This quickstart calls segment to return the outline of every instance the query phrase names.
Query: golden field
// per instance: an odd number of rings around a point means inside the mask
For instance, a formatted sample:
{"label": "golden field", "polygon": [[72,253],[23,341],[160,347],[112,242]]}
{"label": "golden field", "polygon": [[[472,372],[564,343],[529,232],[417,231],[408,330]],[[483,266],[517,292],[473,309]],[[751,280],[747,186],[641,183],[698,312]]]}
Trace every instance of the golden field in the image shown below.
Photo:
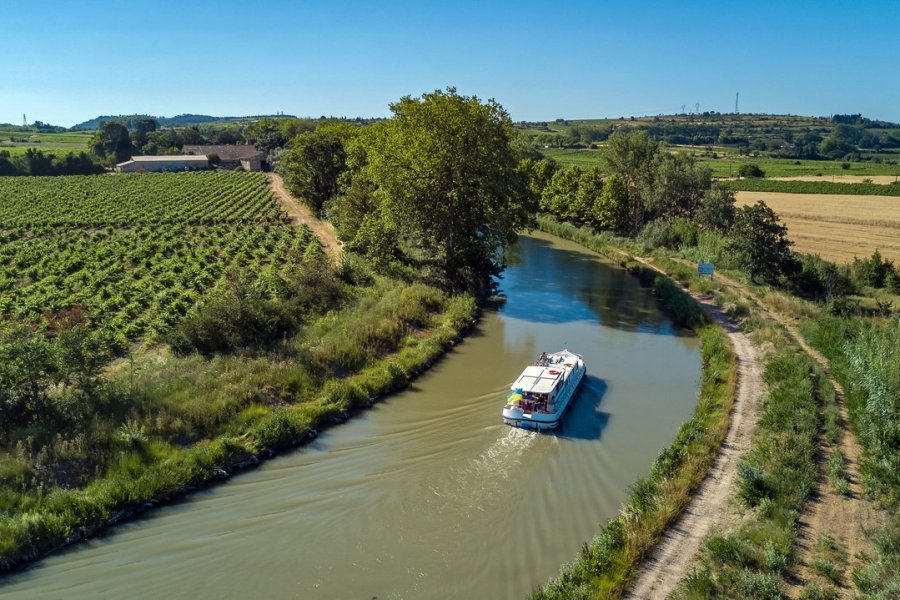
{"label": "golden field", "polygon": [[856,256],[860,257],[869,256],[876,248],[886,257],[900,264],[900,197],[826,194],[813,194],[736,191],[738,206],[754,203],[760,199],[777,212],[788,228],[788,235],[795,244],[795,250],[805,253],[816,253],[827,259],[842,263],[851,261]]}

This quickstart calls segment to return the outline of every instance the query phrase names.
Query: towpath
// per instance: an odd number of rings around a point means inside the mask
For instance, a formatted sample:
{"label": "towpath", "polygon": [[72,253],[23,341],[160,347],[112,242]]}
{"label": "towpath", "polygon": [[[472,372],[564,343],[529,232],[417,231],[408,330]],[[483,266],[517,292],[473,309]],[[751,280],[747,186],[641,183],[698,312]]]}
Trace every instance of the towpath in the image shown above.
{"label": "towpath", "polygon": [[[710,318],[722,327],[730,342],[737,361],[738,377],[735,403],[726,437],[708,474],[686,508],[643,562],[634,580],[625,593],[624,598],[641,599],[664,598],[674,591],[679,582],[690,573],[701,545],[707,536],[734,523],[739,517],[731,500],[733,487],[737,476],[737,463],[750,447],[758,418],[760,400],[764,392],[760,354],[750,340],[726,314],[707,297],[692,294]],[[659,272],[664,272],[648,260],[637,258],[639,262]]]}

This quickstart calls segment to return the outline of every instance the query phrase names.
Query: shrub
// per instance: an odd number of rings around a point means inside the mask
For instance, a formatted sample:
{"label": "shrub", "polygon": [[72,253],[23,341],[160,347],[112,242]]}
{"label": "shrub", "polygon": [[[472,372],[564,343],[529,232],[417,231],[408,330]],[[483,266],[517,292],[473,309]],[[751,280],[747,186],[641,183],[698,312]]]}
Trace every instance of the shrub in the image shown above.
{"label": "shrub", "polygon": [[739,487],[738,495],[748,506],[752,507],[756,506],[765,498],[770,498],[773,494],[773,489],[765,470],[761,467],[755,467],[745,462],[738,463]]}
{"label": "shrub", "polygon": [[740,166],[738,170],[738,175],[741,177],[761,178],[765,177],[765,173],[757,164],[748,163]]}
{"label": "shrub", "polygon": [[897,275],[897,272],[892,261],[884,259],[877,248],[869,258],[860,259],[855,257],[853,262],[850,267],[850,276],[853,282],[859,287],[870,286],[876,288],[883,288],[888,286],[895,287]]}
{"label": "shrub", "polygon": [[640,236],[640,240],[646,249],[651,250],[662,247],[676,250],[683,246],[695,246],[699,235],[699,228],[694,221],[683,218],[661,219],[652,221],[646,225]]}

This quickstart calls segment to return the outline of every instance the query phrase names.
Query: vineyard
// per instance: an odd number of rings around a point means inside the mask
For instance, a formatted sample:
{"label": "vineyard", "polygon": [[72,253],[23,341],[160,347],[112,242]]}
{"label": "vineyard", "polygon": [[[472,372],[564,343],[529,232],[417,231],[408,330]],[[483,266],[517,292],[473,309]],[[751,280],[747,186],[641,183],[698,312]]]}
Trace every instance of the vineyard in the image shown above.
{"label": "vineyard", "polygon": [[307,228],[296,229],[290,226],[268,191],[264,175],[230,172],[94,177],[18,178],[0,179],[0,319],[49,324],[67,314],[78,314],[96,328],[110,332],[117,347],[146,335],[165,332],[206,295],[232,266],[260,274],[282,270],[303,256],[320,252],[318,244]]}
{"label": "vineyard", "polygon": [[0,228],[66,224],[87,227],[107,225],[131,225],[149,223],[210,224],[217,223],[284,222],[284,217],[271,197],[263,173],[223,172],[203,172],[176,174],[125,174],[113,176],[31,177],[10,177],[0,180]]}
{"label": "vineyard", "polygon": [[891,183],[886,185],[873,183],[849,183],[825,181],[784,181],[768,179],[741,179],[721,182],[724,187],[736,191],[770,192],[787,193],[818,194],[860,195],[871,196],[900,196],[900,185]]}

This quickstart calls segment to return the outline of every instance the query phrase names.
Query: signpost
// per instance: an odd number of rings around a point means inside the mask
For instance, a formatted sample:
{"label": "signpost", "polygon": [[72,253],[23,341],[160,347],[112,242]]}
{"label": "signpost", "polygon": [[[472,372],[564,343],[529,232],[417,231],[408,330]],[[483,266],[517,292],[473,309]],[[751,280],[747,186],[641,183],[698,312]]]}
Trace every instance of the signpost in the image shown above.
{"label": "signpost", "polygon": [[697,270],[699,276],[708,276],[712,278],[714,274],[714,264],[710,262],[698,262]]}

